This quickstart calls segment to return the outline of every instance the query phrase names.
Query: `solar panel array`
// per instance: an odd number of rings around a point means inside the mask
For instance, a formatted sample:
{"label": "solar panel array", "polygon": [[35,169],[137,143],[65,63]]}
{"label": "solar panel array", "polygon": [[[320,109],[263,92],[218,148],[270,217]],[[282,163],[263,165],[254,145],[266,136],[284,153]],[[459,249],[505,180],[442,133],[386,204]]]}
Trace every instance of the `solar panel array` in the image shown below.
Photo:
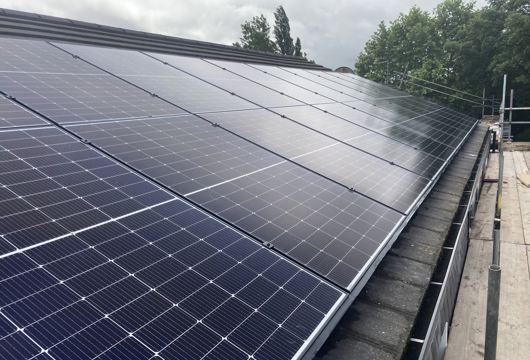
{"label": "solar panel array", "polygon": [[412,214],[474,125],[475,120],[446,108],[348,74],[217,61],[107,48],[0,38],[0,320],[0,357],[7,359],[151,359],[297,359],[311,354],[309,350],[354,292],[365,272]]}

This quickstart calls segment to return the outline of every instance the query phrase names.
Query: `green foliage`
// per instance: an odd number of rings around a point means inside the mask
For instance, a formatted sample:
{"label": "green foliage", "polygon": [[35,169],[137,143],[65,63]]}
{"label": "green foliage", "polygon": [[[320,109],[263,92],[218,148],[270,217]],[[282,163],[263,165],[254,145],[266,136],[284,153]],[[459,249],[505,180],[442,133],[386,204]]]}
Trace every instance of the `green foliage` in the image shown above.
{"label": "green foliage", "polygon": [[294,50],[294,56],[299,57],[305,57],[302,52],[301,40],[298,36],[296,39]]}
{"label": "green foliage", "polygon": [[290,35],[290,27],[289,20],[283,6],[279,6],[274,13],[275,23],[273,31],[275,36],[276,41],[276,45],[277,45],[281,54],[286,55],[293,55],[295,49],[292,38]]}
{"label": "green foliage", "polygon": [[[499,99],[502,75],[507,72],[518,99],[526,99],[526,106],[530,100],[530,2],[526,0],[491,0],[488,6],[478,9],[462,0],[444,0],[431,14],[414,7],[406,14],[402,14],[388,25],[381,22],[357,60],[355,69],[358,74],[379,82],[387,82],[398,85],[404,72],[417,77],[481,96],[483,87],[488,94],[495,93]],[[421,87],[404,83],[405,89],[410,92],[428,96],[461,108],[469,108],[471,104],[433,92]]]}
{"label": "green foliage", "polygon": [[249,21],[247,21],[241,25],[242,35],[239,42],[234,43],[233,46],[273,53],[277,51],[277,46],[270,38],[270,26],[267,20],[263,14],[259,16],[255,16]]}
{"label": "green foliage", "polygon": [[290,34],[290,28],[289,19],[283,7],[279,6],[274,12],[275,22],[273,30],[276,42],[273,42],[270,37],[270,32],[271,28],[263,14],[259,16],[254,16],[251,20],[247,21],[241,25],[242,35],[239,42],[231,44],[236,47],[258,50],[273,53],[279,53],[285,55],[300,57],[307,59],[307,55],[302,49],[301,41],[297,36],[295,44]]}

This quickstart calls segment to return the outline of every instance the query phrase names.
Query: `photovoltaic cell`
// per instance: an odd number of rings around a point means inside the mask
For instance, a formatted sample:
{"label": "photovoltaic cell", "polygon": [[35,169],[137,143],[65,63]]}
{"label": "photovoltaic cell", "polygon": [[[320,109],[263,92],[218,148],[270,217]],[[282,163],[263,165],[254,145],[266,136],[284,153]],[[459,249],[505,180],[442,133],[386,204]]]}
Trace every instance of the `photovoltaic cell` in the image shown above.
{"label": "photovoltaic cell", "polygon": [[285,119],[278,115],[265,110],[254,110],[237,112],[206,114],[206,118],[234,132],[303,166],[374,199],[402,212],[406,213],[427,185],[429,181],[425,178],[396,166],[388,162],[365,153]]}
{"label": "photovoltaic cell", "polygon": [[[318,105],[319,108],[339,117],[346,120],[367,128],[377,133],[388,137],[422,151],[433,156],[443,160],[447,159],[454,152],[454,147],[447,143],[447,138],[441,137],[444,141],[435,140],[414,129],[415,120],[413,119],[401,124],[382,120],[378,117],[373,116],[352,107],[358,103],[351,103],[352,106],[337,103],[333,104]],[[410,122],[410,126],[406,125]]]}
{"label": "photovoltaic cell", "polygon": [[[233,110],[251,109],[257,106],[236,96],[230,94],[207,83],[165,64],[137,51],[103,48],[66,44],[56,44],[60,47],[144,89],[186,110],[194,113]],[[127,63],[121,60],[127,58]]]}
{"label": "photovoltaic cell", "polygon": [[4,128],[23,127],[27,126],[48,125],[48,122],[38,117],[22,107],[8,99],[0,95],[0,129]]}
{"label": "photovoltaic cell", "polygon": [[347,101],[356,100],[356,98],[336,90],[334,90],[316,83],[312,81],[305,79],[302,77],[286,71],[274,66],[260,65],[253,65],[255,64],[249,65],[257,69],[265,72],[271,76],[281,79],[315,93],[323,96],[333,101]]}
{"label": "photovoltaic cell", "polygon": [[323,112],[313,107],[306,106],[302,107],[292,107],[279,110],[284,115],[291,119],[331,136],[345,143],[379,157],[390,162],[393,162],[407,169],[425,177],[432,178],[438,171],[443,164],[443,161],[419,150],[396,141],[391,138],[383,136],[350,123],[332,115]]}
{"label": "photovoltaic cell", "polygon": [[[0,96],[0,357],[42,360],[82,358],[115,359],[276,359],[301,358],[325,326],[398,228],[476,121],[472,118],[353,75],[181,57],[114,49],[0,38],[0,91],[17,99],[23,106]],[[59,123],[86,140],[77,139],[30,112],[25,106]],[[173,194],[138,174],[144,174],[173,190]],[[200,206],[201,210],[176,196],[180,195]],[[203,119],[187,112],[202,113]]]}
{"label": "photovoltaic cell", "polygon": [[[349,287],[372,253],[389,235],[392,229],[401,219],[401,215],[305,169],[291,163],[202,120],[191,116],[183,117],[75,125],[68,128],[101,148],[165,185],[199,203],[214,213],[264,242],[271,242],[279,250],[342,286]],[[175,183],[175,179],[179,179],[182,183]]]}
{"label": "photovoltaic cell", "polygon": [[60,123],[81,122],[97,120],[130,118],[182,113],[181,110],[111,76],[106,74],[84,75],[29,73],[0,73],[0,90],[14,97],[38,112]]}
{"label": "photovoltaic cell", "polygon": [[0,278],[0,304],[2,308],[3,352],[21,358],[29,358],[42,352],[56,359],[87,358],[150,358],[158,354],[163,359],[171,359],[185,354],[187,358],[248,358],[252,355],[256,359],[289,358],[306,350],[306,344],[314,338],[317,327],[329,317],[344,298],[344,293],[325,283],[288,261],[179,200],[175,200],[34,248],[3,258],[0,263],[10,271]]}
{"label": "photovoltaic cell", "polygon": [[199,78],[207,81],[223,89],[236,94],[265,108],[301,105],[303,104],[298,101],[239,76],[227,70],[225,70],[206,61],[196,58],[151,53],[150,55],[160,60],[189,73]]}
{"label": "photovoltaic cell", "polygon": [[0,46],[3,55],[0,59],[0,91],[12,96],[38,112],[59,122],[69,122],[121,118],[126,118],[183,113],[179,109],[156,98],[78,59],[46,43],[34,41],[5,39],[0,38]]}
{"label": "photovoltaic cell", "polygon": [[5,72],[14,72],[19,73],[23,72],[36,73],[46,72],[47,73],[54,73],[87,75],[91,75],[99,73],[95,68],[84,62],[80,61],[75,61],[72,57],[57,50],[46,42],[42,41],[16,39],[4,38],[0,38],[0,50],[2,54],[0,61],[0,71]]}
{"label": "photovoltaic cell", "polygon": [[312,82],[318,85],[329,89],[334,90],[340,94],[345,94],[350,96],[355,99],[372,100],[376,98],[381,97],[379,94],[361,89],[357,89],[341,84],[341,83],[332,81],[324,77],[320,76],[317,72],[313,72],[305,71],[301,69],[295,69],[282,67],[280,69],[306,81]]}
{"label": "photovoltaic cell", "polygon": [[191,115],[156,119],[73,125],[70,129],[104,149],[136,169],[182,194],[188,193],[229,180],[280,162],[281,158],[217,127],[195,116]]}
{"label": "photovoltaic cell", "polygon": [[412,96],[404,92],[386,86],[382,86],[374,82],[358,81],[353,78],[349,78],[344,74],[335,72],[327,71],[303,70],[303,71],[311,74],[351,88],[369,95],[375,98],[395,97],[402,96]]}
{"label": "photovoltaic cell", "polygon": [[393,228],[403,218],[400,214],[293,164],[286,162],[261,172],[192,194],[190,198],[223,218],[255,236],[262,241],[271,243],[275,248],[345,288],[351,287],[362,269],[370,259],[375,250],[387,239]]}
{"label": "photovoltaic cell", "polygon": [[262,70],[260,70],[243,63],[214,60],[208,59],[207,61],[220,67],[265,86],[278,92],[283,93],[307,104],[317,104],[328,103],[332,100],[288,82],[284,80],[271,76]]}
{"label": "photovoltaic cell", "polygon": [[55,128],[41,128],[41,129],[6,131],[0,132],[0,209],[0,253],[4,254],[79,230],[172,198],[169,194],[103,156],[78,140]]}

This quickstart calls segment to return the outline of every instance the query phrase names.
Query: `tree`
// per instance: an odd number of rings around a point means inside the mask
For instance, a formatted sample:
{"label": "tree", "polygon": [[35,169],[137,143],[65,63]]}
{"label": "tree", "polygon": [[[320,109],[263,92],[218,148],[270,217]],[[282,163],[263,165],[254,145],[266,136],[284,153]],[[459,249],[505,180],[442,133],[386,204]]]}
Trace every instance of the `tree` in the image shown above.
{"label": "tree", "polygon": [[[497,98],[501,97],[502,75],[506,73],[510,80],[509,88],[513,87],[516,95],[515,102],[530,99],[530,28],[530,4],[528,0],[490,0],[487,6],[477,9],[462,0],[443,0],[433,13],[427,13],[414,6],[407,14],[402,14],[388,25],[381,23],[366,45],[356,61],[355,69],[358,74],[379,82],[387,81],[399,85],[404,69],[410,75],[481,96],[483,87]],[[459,100],[415,85],[405,83],[405,89],[410,92],[428,96],[436,100],[453,105],[461,110],[471,110],[471,104]]]}
{"label": "tree", "polygon": [[270,26],[267,20],[263,14],[259,16],[255,16],[250,20],[245,22],[241,25],[242,35],[239,42],[234,43],[233,46],[273,53],[277,52],[277,46],[270,38]]}
{"label": "tree", "polygon": [[294,50],[294,56],[299,57],[305,57],[302,51],[301,41],[299,37],[297,37],[296,40]]}
{"label": "tree", "polygon": [[283,6],[279,6],[274,13],[275,21],[274,29],[274,33],[277,45],[281,54],[288,55],[293,55],[295,50],[292,37],[290,35],[290,29],[289,20]]}

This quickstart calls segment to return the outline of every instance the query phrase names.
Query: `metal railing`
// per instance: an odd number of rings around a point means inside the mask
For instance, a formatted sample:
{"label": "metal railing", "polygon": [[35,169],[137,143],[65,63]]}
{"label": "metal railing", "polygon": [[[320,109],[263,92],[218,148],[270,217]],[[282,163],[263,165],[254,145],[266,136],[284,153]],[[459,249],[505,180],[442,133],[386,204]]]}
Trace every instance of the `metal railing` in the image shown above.
{"label": "metal railing", "polygon": [[455,304],[460,283],[461,276],[465,262],[469,240],[469,230],[476,208],[480,194],[481,186],[488,160],[490,143],[489,144],[489,133],[487,138],[482,145],[480,153],[480,158],[477,164],[474,173],[474,177],[469,180],[472,185],[469,191],[469,198],[465,204],[466,208],[462,219],[459,223],[458,231],[449,262],[429,325],[422,347],[419,357],[420,360],[442,360],[446,351],[449,328]]}

